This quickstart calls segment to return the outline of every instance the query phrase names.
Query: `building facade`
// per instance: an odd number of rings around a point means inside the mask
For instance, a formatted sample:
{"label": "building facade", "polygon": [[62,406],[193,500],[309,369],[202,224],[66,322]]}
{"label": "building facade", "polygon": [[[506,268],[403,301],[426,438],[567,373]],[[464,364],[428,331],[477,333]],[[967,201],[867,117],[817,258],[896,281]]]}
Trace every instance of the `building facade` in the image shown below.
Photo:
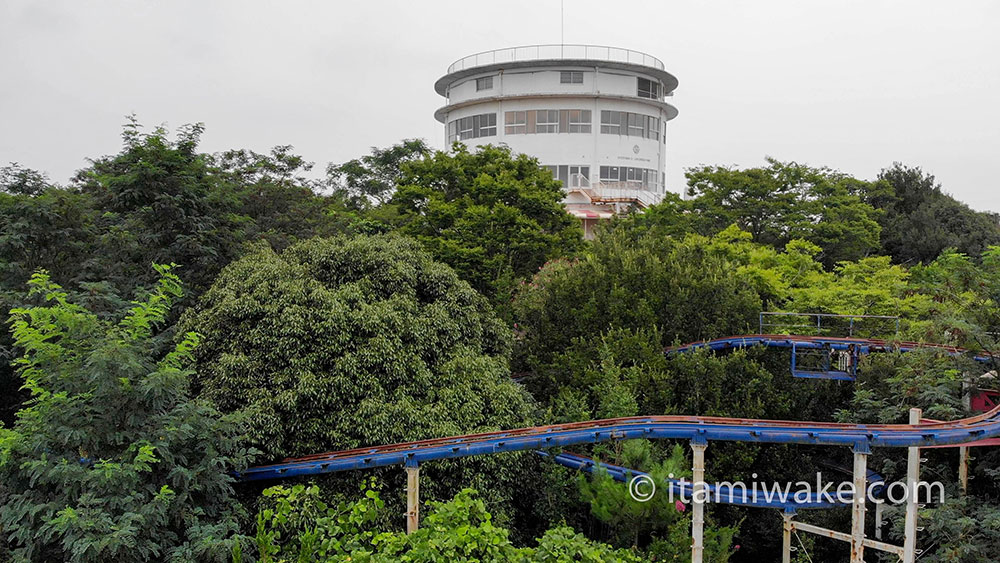
{"label": "building facade", "polygon": [[448,101],[434,115],[444,125],[447,144],[458,141],[470,146],[505,143],[515,152],[533,155],[562,182],[566,195],[564,202],[571,213],[581,219],[588,238],[597,222],[625,209],[645,208],[661,200],[665,190],[666,122],[677,116],[677,109],[664,101],[677,88],[678,80],[664,69],[663,63],[651,55],[620,48],[583,45],[540,45],[502,49],[475,54],[456,61],[435,84],[435,90]]}

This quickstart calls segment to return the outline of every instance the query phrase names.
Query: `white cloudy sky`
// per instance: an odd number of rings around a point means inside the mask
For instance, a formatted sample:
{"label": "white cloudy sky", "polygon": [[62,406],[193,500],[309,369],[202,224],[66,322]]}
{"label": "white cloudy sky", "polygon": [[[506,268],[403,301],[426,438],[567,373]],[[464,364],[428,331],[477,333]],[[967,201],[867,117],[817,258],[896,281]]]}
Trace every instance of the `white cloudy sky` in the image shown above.
{"label": "white cloudy sky", "polygon": [[[560,42],[560,0],[339,2],[0,0],[0,159],[47,171],[54,180],[64,182],[91,157],[117,152],[124,115],[135,112],[146,125],[205,122],[204,151],[243,147],[264,151],[276,144],[289,144],[318,165],[343,161],[407,137],[422,137],[441,147],[444,135],[432,112],[443,103],[431,86],[452,61],[467,54],[503,46]],[[565,42],[615,45],[657,55],[681,83],[672,102],[681,112],[668,126],[668,188],[681,191],[684,168],[701,164],[757,165],[766,156],[828,166],[869,179],[897,159],[932,172],[950,193],[978,208],[1000,211],[1000,187],[996,168],[1000,143],[1000,1],[850,1],[736,0],[565,1]]]}

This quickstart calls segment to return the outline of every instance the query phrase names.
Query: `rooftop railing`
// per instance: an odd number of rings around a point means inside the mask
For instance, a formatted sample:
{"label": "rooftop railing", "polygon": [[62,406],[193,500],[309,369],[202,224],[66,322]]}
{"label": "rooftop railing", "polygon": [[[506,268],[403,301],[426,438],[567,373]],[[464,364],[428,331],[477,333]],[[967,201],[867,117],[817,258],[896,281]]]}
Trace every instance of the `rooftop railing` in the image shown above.
{"label": "rooftop railing", "polygon": [[638,182],[627,181],[623,182],[606,182],[602,181],[582,189],[594,203],[636,203],[643,207],[648,207],[657,203],[662,199],[662,195],[648,189]]}
{"label": "rooftop railing", "polygon": [[448,67],[448,74],[476,67],[500,63],[539,60],[562,59],[573,59],[618,62],[640,65],[665,70],[663,62],[653,56],[633,50],[607,46],[572,44],[550,44],[512,47],[481,52],[461,58]]}

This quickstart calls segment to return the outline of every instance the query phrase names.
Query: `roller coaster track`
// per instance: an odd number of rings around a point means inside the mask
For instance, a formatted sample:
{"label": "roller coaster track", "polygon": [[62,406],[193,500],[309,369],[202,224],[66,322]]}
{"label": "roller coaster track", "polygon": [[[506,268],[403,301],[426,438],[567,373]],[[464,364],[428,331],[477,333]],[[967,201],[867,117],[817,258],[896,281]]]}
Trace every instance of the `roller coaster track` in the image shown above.
{"label": "roller coaster track", "polygon": [[[805,349],[830,349],[840,351],[849,351],[856,350],[859,354],[864,355],[874,352],[890,352],[894,351],[907,352],[919,349],[928,349],[941,351],[951,356],[966,356],[972,354],[968,350],[952,346],[915,342],[882,340],[878,339],[769,334],[751,334],[734,336],[695,342],[665,349],[667,354],[688,352],[702,348],[718,351],[759,346],[790,349],[794,347]],[[977,361],[985,363],[991,360],[992,356],[984,354],[971,355]]]}
{"label": "roller coaster track", "polygon": [[[849,506],[853,501],[853,494],[831,497],[832,502],[822,495],[817,493],[796,496],[788,493],[782,494],[773,489],[767,491],[761,490],[756,491],[732,485],[706,484],[710,498],[716,503],[758,508],[768,508],[785,510],[822,509]],[[638,476],[652,477],[648,473],[598,461],[573,453],[550,454],[539,450],[537,453],[565,467],[589,473],[603,471],[616,481],[625,483]],[[666,485],[671,495],[678,498],[692,499],[694,494],[694,484],[690,481],[683,481],[676,479],[666,479],[659,486]],[[873,471],[867,470],[867,480],[871,483],[884,483],[883,478]],[[876,496],[882,494],[883,486],[872,488],[872,494]]]}
{"label": "roller coaster track", "polygon": [[[724,441],[852,447],[854,454],[854,483],[863,491],[866,480],[878,478],[865,468],[867,456],[874,447],[908,448],[908,484],[919,473],[919,448],[994,445],[1000,437],[1000,407],[989,397],[979,404],[993,407],[983,414],[948,422],[921,420],[918,409],[911,409],[911,424],[854,424],[692,416],[641,416],[522,428],[343,450],[289,459],[235,473],[237,480],[248,482],[402,465],[407,468],[407,532],[418,528],[418,468],[423,462],[531,450],[553,458],[557,463],[591,473],[601,467],[615,480],[624,481],[643,473],[598,462],[570,453],[547,453],[556,448],[626,439],[666,439],[690,441],[694,452],[695,478],[704,479],[704,447],[711,441]],[[792,349],[792,375],[854,380],[858,357],[874,352],[907,351],[918,349],[935,349],[952,356],[970,356],[983,363],[993,360],[991,355],[974,355],[960,348],[929,344],[868,339],[760,334],[737,336],[687,344],[665,350],[666,355],[706,348],[716,351],[757,346]],[[847,534],[793,521],[795,510],[844,506],[813,495],[807,499],[741,495],[731,487],[702,484],[717,502],[747,506],[784,509],[783,561],[790,561],[790,534],[793,529],[816,533],[851,543],[851,562],[862,562],[865,547],[893,553],[906,563],[915,559],[917,501],[907,501],[904,545],[900,548],[864,537],[864,503],[849,502],[852,508],[852,533]],[[827,364],[833,351],[848,353],[849,372],[827,370],[820,373],[796,372],[795,351],[799,349],[827,351]],[[692,529],[692,561],[702,562],[704,500],[695,502]],[[692,495],[696,485],[668,479],[666,484],[672,493]]]}
{"label": "roller coaster track", "polygon": [[[681,439],[699,442],[720,440],[745,442],[878,447],[943,447],[980,442],[1000,436],[1000,406],[984,414],[952,422],[930,422],[917,425],[856,425],[816,422],[756,420],[751,419],[690,416],[645,416],[580,422],[458,436],[329,452],[284,460],[280,463],[250,468],[235,475],[243,482],[355,470],[393,465],[414,465],[427,461],[528,450],[553,448],[623,439]],[[872,339],[759,334],[735,336],[693,343],[666,349],[667,354],[688,352],[702,347],[717,351],[754,346],[785,348],[799,346],[838,350],[854,350],[861,354],[896,350],[906,352],[916,349],[936,349],[953,356],[969,355],[969,351],[956,347],[910,342],[895,342]],[[977,355],[975,359],[981,362],[989,361],[991,356]]]}
{"label": "roller coaster track", "polygon": [[1000,436],[1000,406],[984,414],[949,422],[930,422],[913,425],[899,424],[858,425],[854,424],[692,416],[640,416],[532,427],[344,450],[287,459],[280,463],[250,468],[235,475],[241,481],[251,481],[357,470],[396,465],[416,466],[429,461],[530,450],[539,450],[626,439],[663,439],[686,440],[696,443],[724,441],[835,446],[846,446],[865,451],[873,447],[911,447],[956,446]]}

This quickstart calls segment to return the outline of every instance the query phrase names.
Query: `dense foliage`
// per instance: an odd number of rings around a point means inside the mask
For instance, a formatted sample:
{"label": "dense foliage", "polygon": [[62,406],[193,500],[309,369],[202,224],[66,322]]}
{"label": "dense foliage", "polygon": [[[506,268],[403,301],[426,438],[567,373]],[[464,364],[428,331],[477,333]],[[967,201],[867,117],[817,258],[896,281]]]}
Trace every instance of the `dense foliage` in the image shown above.
{"label": "dense foliage", "polygon": [[436,262],[413,241],[392,235],[315,239],[294,245],[280,254],[261,247],[227,267],[182,324],[183,330],[197,329],[204,337],[195,354],[198,360],[198,387],[224,411],[245,413],[251,442],[273,459],[319,451],[442,436],[528,424],[531,401],[509,378],[507,359],[511,342],[509,330],[496,317],[485,300],[446,266]]}
{"label": "dense foliage", "polygon": [[[511,331],[496,317],[486,300],[445,265],[435,262],[416,242],[393,234],[309,240],[292,246],[280,254],[263,247],[228,266],[182,324],[183,330],[199,330],[204,339],[195,353],[198,359],[197,383],[203,395],[225,412],[241,413],[247,421],[248,440],[271,460],[331,450],[528,426],[533,422],[533,400],[511,380],[508,365]],[[426,499],[463,485],[481,490],[505,519],[510,516],[523,465],[503,458],[483,458],[431,465],[421,488]]]}
{"label": "dense foliage", "polygon": [[[385,506],[377,490],[367,488],[361,500],[331,506],[321,500],[318,487],[298,485],[291,488],[273,487],[263,491],[268,505],[257,514],[256,554],[261,562],[311,561],[318,562],[336,561],[387,562],[405,561],[416,563],[446,561],[468,562],[496,561],[552,563],[574,561],[594,563],[637,563],[642,560],[633,552],[613,549],[591,541],[566,526],[555,527],[545,532],[534,547],[517,548],[512,544],[509,531],[497,526],[475,490],[464,489],[448,502],[431,502],[420,529],[409,535],[399,532],[379,532],[374,525]],[[244,559],[240,553],[233,561],[239,563]]]}
{"label": "dense foliage", "polygon": [[428,158],[412,162],[405,166],[389,210],[398,231],[421,241],[437,259],[449,265],[478,291],[489,297],[508,294],[514,282],[532,274],[547,261],[573,251],[580,246],[582,232],[578,222],[564,211],[560,184],[532,158],[525,155],[512,155],[508,148],[488,147],[471,152],[460,144],[451,153],[437,152]]}
{"label": "dense foliage", "polygon": [[166,320],[171,304],[182,295],[178,278],[161,265],[159,285],[115,323],[105,321],[67,299],[67,295],[42,272],[31,277],[31,291],[43,298],[47,305],[12,310],[14,343],[25,352],[15,363],[31,397],[11,430],[0,429],[0,528],[18,560],[96,562],[101,561],[222,560],[230,551],[242,509],[234,499],[229,471],[246,466],[248,453],[238,443],[238,428],[204,401],[193,399],[189,391],[191,353],[199,341],[196,333],[189,333],[164,354],[159,354],[152,333]]}
{"label": "dense foliage", "polygon": [[[899,315],[900,323],[860,323],[854,334],[950,344],[989,354],[1000,335],[1000,246],[998,215],[976,212],[952,198],[923,170],[896,163],[868,181],[830,169],[770,159],[759,167],[702,166],[688,171],[688,198],[668,194],[658,206],[610,220],[590,242],[561,204],[561,186],[535,160],[500,147],[436,151],[412,138],[327,168],[323,179],[286,144],[262,154],[245,148],[210,154],[199,151],[202,125],[145,132],[130,118],[119,153],[95,158],[64,187],[17,163],[0,169],[0,306],[12,311],[12,330],[0,342],[0,561],[232,560],[297,561],[367,560],[647,561],[684,560],[689,550],[690,512],[661,499],[640,505],[604,473],[588,477],[526,452],[423,464],[421,471],[422,529],[408,536],[402,532],[403,472],[390,468],[283,484],[267,490],[232,483],[226,472],[248,462],[249,447],[263,451],[259,459],[529,425],[647,414],[683,414],[867,422],[903,422],[912,406],[942,420],[967,415],[966,394],[996,385],[993,366],[931,352],[871,355],[863,361],[856,384],[792,379],[786,352],[761,349],[669,355],[663,349],[688,341],[757,331],[759,311]],[[979,448],[968,497],[957,491],[954,449],[928,450],[925,471],[946,481],[949,500],[921,510],[923,561],[977,562],[995,559],[1000,511],[1000,453]],[[708,480],[739,479],[753,473],[778,481],[812,478],[817,467],[850,463],[840,449],[713,443],[709,449]],[[708,510],[707,555],[711,561],[770,561],[778,545],[777,520],[754,510],[712,505]],[[575,452],[656,475],[688,475],[688,450],[665,442],[615,441],[574,448]],[[905,468],[897,451],[875,451],[869,464],[890,479]],[[806,539],[807,556],[817,561],[842,557],[840,547]],[[844,514],[826,510],[810,520],[842,530]],[[899,541],[900,514],[890,509],[887,538]],[[830,320],[829,333],[848,329]]]}
{"label": "dense foliage", "polygon": [[880,221],[883,228],[882,251],[897,261],[904,263],[930,262],[947,249],[952,248],[968,255],[976,256],[987,250],[988,246],[1000,244],[1000,214],[975,211],[944,193],[934,177],[918,168],[896,163],[879,173],[879,180],[892,186],[891,193],[873,199],[873,204],[883,211]]}

